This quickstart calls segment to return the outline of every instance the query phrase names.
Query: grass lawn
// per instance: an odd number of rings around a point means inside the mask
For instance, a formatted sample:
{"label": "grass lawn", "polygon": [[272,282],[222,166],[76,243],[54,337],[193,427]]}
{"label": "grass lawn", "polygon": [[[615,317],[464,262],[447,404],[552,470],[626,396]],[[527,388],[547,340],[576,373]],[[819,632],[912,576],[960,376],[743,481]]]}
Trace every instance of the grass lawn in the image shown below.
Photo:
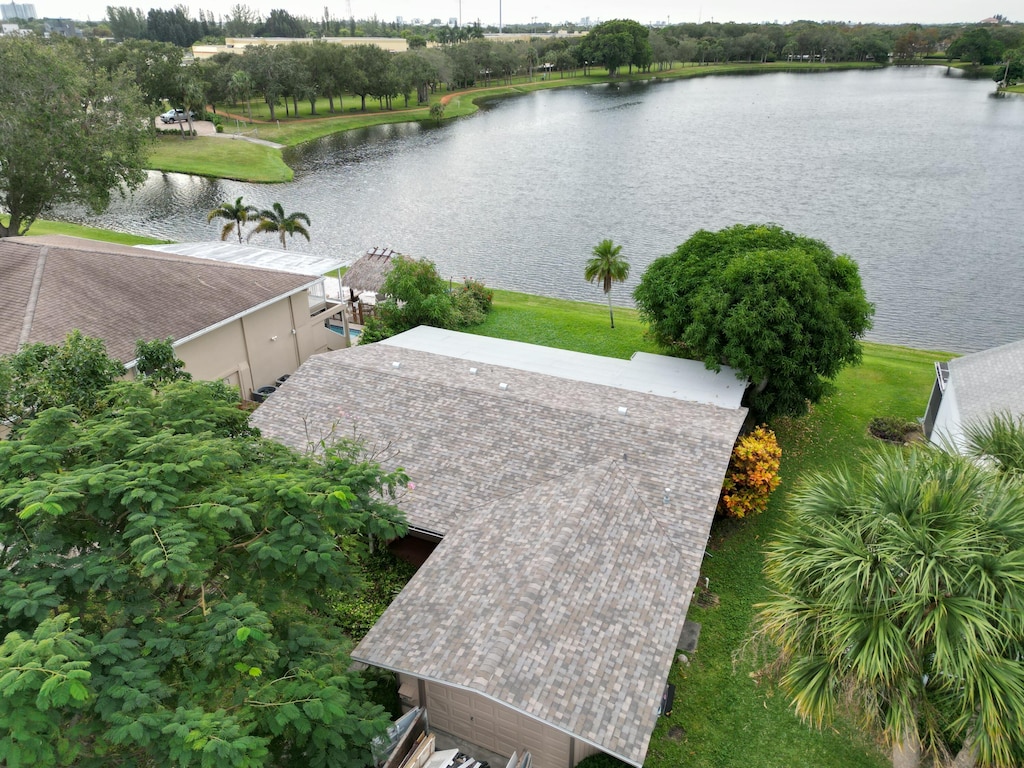
{"label": "grass lawn", "polygon": [[150,155],[148,167],[158,170],[185,173],[199,176],[232,179],[253,182],[290,182],[294,176],[292,169],[285,164],[280,149],[247,141],[203,136],[184,139],[179,136],[159,134]]}
{"label": "grass lawn", "polygon": [[[59,234],[128,245],[151,244],[163,244],[171,241],[134,235],[69,223],[37,219],[33,224],[28,234],[33,236]],[[8,220],[6,216],[0,218],[5,224]]]}

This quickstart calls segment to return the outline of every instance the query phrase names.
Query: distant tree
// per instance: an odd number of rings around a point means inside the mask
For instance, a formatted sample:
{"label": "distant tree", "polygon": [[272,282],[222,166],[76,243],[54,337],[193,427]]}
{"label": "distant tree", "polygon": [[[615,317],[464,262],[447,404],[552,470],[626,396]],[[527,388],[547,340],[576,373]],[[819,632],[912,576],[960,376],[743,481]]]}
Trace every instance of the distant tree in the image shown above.
{"label": "distant tree", "polygon": [[778,645],[782,686],[802,718],[820,727],[846,707],[856,708],[892,748],[895,768],[915,768],[923,758],[931,765],[1007,768],[1021,765],[1024,758],[1024,590],[1024,485],[970,459],[931,448],[891,449],[875,453],[861,470],[845,468],[807,478],[793,499],[790,520],[768,547],[765,568],[774,595],[760,607],[761,631]]}
{"label": "distant tree", "polygon": [[286,214],[280,203],[274,203],[271,208],[259,211],[259,221],[250,236],[256,233],[278,233],[283,250],[286,249],[286,235],[291,236],[298,234],[310,241],[310,236],[306,226],[310,225],[310,220],[307,214],[300,212]]}
{"label": "distant tree", "polygon": [[259,211],[255,206],[242,204],[243,197],[239,196],[234,203],[224,202],[214,209],[209,211],[207,219],[209,223],[215,219],[222,219],[226,222],[223,226],[221,232],[221,239],[225,240],[233,232],[237,235],[240,245],[242,241],[242,234],[245,224],[259,216]]}
{"label": "distant tree", "polygon": [[987,65],[994,64],[1001,60],[1003,52],[1003,46],[998,40],[994,39],[992,33],[984,27],[975,27],[965,32],[948,47],[947,54],[949,58],[966,60],[976,65]]}
{"label": "distant tree", "polygon": [[260,21],[259,13],[247,5],[243,4],[235,4],[230,9],[228,16],[224,24],[224,34],[229,37],[247,37],[252,36]]}
{"label": "distant tree", "polygon": [[8,214],[6,226],[0,221],[0,237],[25,234],[39,215],[60,203],[77,202],[99,212],[107,207],[113,189],[135,188],[145,180],[143,165],[147,161],[151,130],[140,92],[123,71],[110,75],[96,68],[87,69],[69,44],[9,36],[0,38],[0,137],[0,209]]}
{"label": "distant tree", "polygon": [[38,343],[27,345],[14,354],[0,357],[0,423],[17,426],[44,409],[66,406],[72,406],[80,413],[89,415],[101,408],[101,393],[126,372],[124,366],[108,357],[102,340],[86,337],[76,330],[71,333],[60,346]]}
{"label": "distant tree", "polygon": [[256,28],[254,35],[260,37],[303,38],[306,34],[306,25],[287,11],[283,9],[273,9],[262,25]]}
{"label": "distant tree", "polygon": [[357,565],[372,538],[389,539],[406,531],[401,515],[390,501],[405,479],[401,473],[386,473],[350,442],[328,448],[316,459],[257,436],[233,393],[222,384],[177,381],[153,389],[150,382],[120,382],[107,392],[109,407],[87,418],[70,406],[42,411],[15,438],[0,443],[0,639],[0,750],[5,765],[140,765],[332,767],[372,764],[371,740],[386,733],[391,717],[369,697],[368,682],[351,666],[350,646],[328,609],[335,591],[349,591],[359,584]]}
{"label": "distant tree", "polygon": [[613,244],[612,239],[605,239],[592,249],[592,257],[586,264],[584,276],[587,281],[601,285],[608,301],[611,328],[614,328],[614,318],[610,292],[614,282],[622,282],[628,277],[630,264],[619,256],[623,246]]}
{"label": "distant tree", "polygon": [[146,37],[151,40],[162,42],[169,42],[183,48],[189,47],[202,38],[204,33],[200,22],[187,16],[187,8],[183,6],[178,6],[170,10],[152,8],[148,11]]}
{"label": "distant tree", "polygon": [[856,263],[848,257],[834,254],[824,243],[788,232],[775,225],[739,225],[717,232],[699,231],[672,253],[655,260],[644,273],[634,295],[641,316],[658,342],[687,356],[702,360],[709,369],[719,370],[722,365],[733,366],[752,382],[747,401],[760,421],[778,414],[800,415],[830,391],[831,381],[844,366],[860,361],[860,339],[870,327],[874,308],[866,299]]}
{"label": "distant tree", "polygon": [[437,125],[440,125],[444,118],[445,106],[443,102],[438,101],[431,105],[429,112],[431,117]]}
{"label": "distant tree", "polygon": [[146,35],[146,19],[143,15],[141,9],[122,6],[107,6],[107,17],[113,37],[120,43],[128,39],[143,39]]}
{"label": "distant tree", "polygon": [[581,44],[582,56],[592,64],[596,63],[607,68],[611,76],[615,76],[618,69],[623,66],[649,68],[652,60],[652,54],[649,38],[649,30],[635,21],[615,19],[596,25],[587,35]]}

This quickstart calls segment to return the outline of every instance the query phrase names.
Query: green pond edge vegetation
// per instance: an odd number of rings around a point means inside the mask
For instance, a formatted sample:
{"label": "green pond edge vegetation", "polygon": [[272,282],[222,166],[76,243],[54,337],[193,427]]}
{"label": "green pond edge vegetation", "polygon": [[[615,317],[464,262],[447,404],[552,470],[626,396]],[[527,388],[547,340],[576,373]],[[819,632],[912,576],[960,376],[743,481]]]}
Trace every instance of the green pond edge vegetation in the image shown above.
{"label": "green pond edge vegetation", "polygon": [[[882,768],[891,764],[870,735],[857,728],[852,718],[841,718],[818,732],[799,721],[772,680],[759,673],[758,649],[750,645],[755,612],[753,606],[768,596],[763,572],[763,549],[785,517],[787,497],[803,477],[842,464],[856,464],[876,442],[866,427],[872,418],[885,415],[913,422],[923,415],[934,379],[934,361],[949,359],[950,354],[865,342],[862,364],[845,369],[836,379],[834,393],[812,408],[808,416],[798,419],[779,419],[771,424],[783,449],[781,485],[764,514],[745,520],[722,519],[715,522],[702,572],[718,602],[711,608],[692,603],[689,618],[702,624],[698,647],[685,663],[676,659],[668,680],[678,687],[672,715],[660,719],[651,741],[645,768],[775,768]],[[594,304],[495,290],[493,312],[472,333],[627,359],[636,351],[660,351],[644,334],[644,328],[633,308],[616,308],[616,328],[610,329],[601,291],[595,287]],[[38,222],[31,234],[74,234],[125,243],[157,241],[71,225]]]}

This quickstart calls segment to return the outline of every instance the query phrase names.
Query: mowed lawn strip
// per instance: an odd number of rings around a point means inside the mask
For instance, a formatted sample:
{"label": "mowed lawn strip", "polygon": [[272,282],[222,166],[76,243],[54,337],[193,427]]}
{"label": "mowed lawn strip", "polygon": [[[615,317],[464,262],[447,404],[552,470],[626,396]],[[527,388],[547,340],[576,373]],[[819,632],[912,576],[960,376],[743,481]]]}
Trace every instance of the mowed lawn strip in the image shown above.
{"label": "mowed lawn strip", "polygon": [[207,177],[231,179],[250,182],[275,183],[291,181],[294,177],[293,171],[284,161],[280,150],[270,146],[233,138],[202,136],[186,138],[170,134],[159,135],[153,145],[148,164],[150,168],[170,172],[175,172]]}

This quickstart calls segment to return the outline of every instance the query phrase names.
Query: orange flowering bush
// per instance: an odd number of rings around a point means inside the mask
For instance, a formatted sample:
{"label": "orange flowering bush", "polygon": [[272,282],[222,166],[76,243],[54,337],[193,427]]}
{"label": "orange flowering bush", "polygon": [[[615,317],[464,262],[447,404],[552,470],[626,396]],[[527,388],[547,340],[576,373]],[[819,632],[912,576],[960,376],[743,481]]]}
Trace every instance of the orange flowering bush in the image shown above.
{"label": "orange flowering bush", "polygon": [[765,425],[761,425],[739,439],[734,449],[723,485],[717,512],[731,517],[742,518],[763,512],[767,506],[769,497],[780,483],[779,470],[782,451],[772,430]]}

